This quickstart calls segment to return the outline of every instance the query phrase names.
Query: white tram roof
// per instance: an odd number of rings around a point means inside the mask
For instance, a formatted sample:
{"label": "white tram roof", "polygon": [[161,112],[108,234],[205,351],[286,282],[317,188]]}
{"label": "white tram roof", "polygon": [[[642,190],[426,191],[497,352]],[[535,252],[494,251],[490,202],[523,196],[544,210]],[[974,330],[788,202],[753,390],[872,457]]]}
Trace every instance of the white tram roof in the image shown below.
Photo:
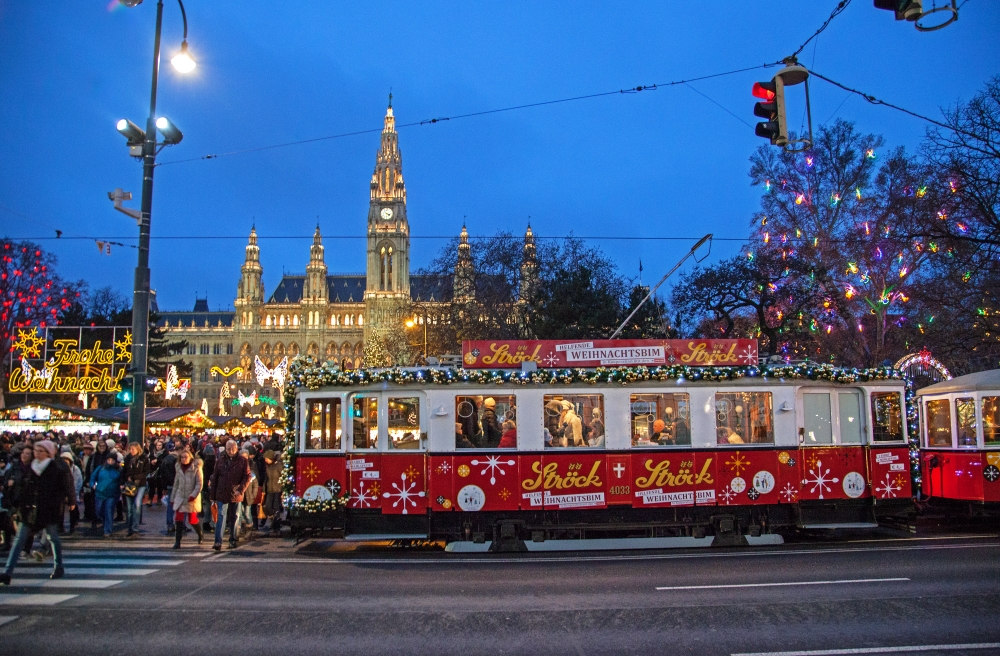
{"label": "white tram roof", "polygon": [[944,394],[969,391],[990,390],[1000,390],[1000,368],[961,376],[923,388],[917,392],[917,396]]}

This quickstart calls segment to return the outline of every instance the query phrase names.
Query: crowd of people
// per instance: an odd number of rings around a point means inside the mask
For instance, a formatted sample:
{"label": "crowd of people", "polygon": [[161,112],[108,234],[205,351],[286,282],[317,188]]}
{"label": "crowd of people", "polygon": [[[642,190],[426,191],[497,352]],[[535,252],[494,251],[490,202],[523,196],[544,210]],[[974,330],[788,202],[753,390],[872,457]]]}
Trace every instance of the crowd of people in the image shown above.
{"label": "crowd of people", "polygon": [[144,532],[160,530],[144,525],[144,509],[159,504],[166,507],[164,533],[174,535],[174,548],[180,548],[184,534],[194,532],[200,545],[206,530],[214,530],[214,550],[219,551],[227,534],[230,549],[238,546],[241,535],[270,528],[270,535],[279,535],[283,510],[281,498],[282,446],[277,433],[262,441],[255,436],[241,442],[232,435],[177,437],[151,437],[144,444],[129,443],[125,437],[52,432],[0,433],[0,549],[7,557],[0,584],[8,585],[21,554],[42,561],[50,550],[55,564],[51,578],[63,577],[61,535],[77,533],[81,519],[94,536],[112,537],[117,532],[115,522],[124,522],[125,538],[134,539]]}

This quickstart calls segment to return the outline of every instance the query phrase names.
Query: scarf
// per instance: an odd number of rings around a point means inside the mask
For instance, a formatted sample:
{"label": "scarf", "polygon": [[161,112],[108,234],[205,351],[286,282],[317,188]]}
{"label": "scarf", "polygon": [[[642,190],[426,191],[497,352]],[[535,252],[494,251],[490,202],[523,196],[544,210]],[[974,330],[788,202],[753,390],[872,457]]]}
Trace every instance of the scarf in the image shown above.
{"label": "scarf", "polygon": [[37,475],[41,476],[44,471],[47,467],[52,461],[52,457],[41,460],[36,459],[31,462],[31,468],[35,473]]}

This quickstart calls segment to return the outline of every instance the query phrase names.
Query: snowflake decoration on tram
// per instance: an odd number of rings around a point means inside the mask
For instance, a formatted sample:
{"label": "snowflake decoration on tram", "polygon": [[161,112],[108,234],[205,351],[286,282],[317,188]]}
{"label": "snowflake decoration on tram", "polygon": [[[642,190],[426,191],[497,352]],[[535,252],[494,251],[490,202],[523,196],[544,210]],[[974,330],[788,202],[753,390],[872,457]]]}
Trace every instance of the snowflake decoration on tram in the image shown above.
{"label": "snowflake decoration on tram", "polygon": [[485,466],[481,473],[484,477],[489,471],[491,485],[495,485],[496,481],[496,473],[500,473],[501,477],[505,475],[505,471],[501,469],[501,465],[513,466],[517,462],[513,459],[509,459],[505,461],[501,461],[499,456],[488,456],[486,460],[480,460],[474,459],[469,462],[473,465],[481,465]]}
{"label": "snowflake decoration on tram", "polygon": [[802,484],[811,486],[810,492],[815,494],[818,490],[818,499],[824,499],[824,492],[832,492],[832,487],[831,483],[839,483],[839,477],[830,477],[831,469],[827,468],[824,471],[821,460],[816,460],[814,468],[810,468],[808,475],[813,478],[802,479]]}
{"label": "snowflake decoration on tram", "polygon": [[758,356],[757,349],[751,346],[747,346],[744,350],[737,354],[738,359],[740,363],[748,365],[753,365],[757,364],[757,358]]}
{"label": "snowflake decoration on tram", "polygon": [[424,490],[417,491],[417,484],[407,480],[407,473],[401,473],[401,484],[392,483],[392,487],[394,491],[387,491],[383,493],[383,498],[387,499],[396,498],[392,505],[393,509],[402,505],[402,514],[408,514],[408,510],[407,503],[412,504],[413,508],[417,507],[417,503],[414,498],[423,498],[425,494]]}
{"label": "snowflake decoration on tram", "polygon": [[732,500],[736,498],[737,494],[732,491],[728,485],[719,493],[718,497],[728,505],[732,503]]}
{"label": "snowflake decoration on tram", "polygon": [[371,508],[378,498],[378,482],[374,483],[369,489],[365,489],[365,480],[360,480],[357,488],[352,488],[351,501],[352,507],[359,508]]}
{"label": "snowflake decoration on tram", "polygon": [[554,367],[559,361],[558,357],[554,353],[550,352],[550,353],[546,355],[543,359],[544,363],[550,367]]}
{"label": "snowflake decoration on tram", "polygon": [[781,496],[786,503],[791,503],[797,500],[798,490],[791,485],[790,483],[786,483],[785,487],[779,492]]}
{"label": "snowflake decoration on tram", "polygon": [[735,473],[737,477],[741,476],[742,470],[748,467],[750,463],[750,461],[746,459],[737,451],[731,458],[725,462],[728,468]]}
{"label": "snowflake decoration on tram", "polygon": [[445,475],[450,472],[452,468],[450,463],[447,460],[440,463],[434,470],[439,474]]}
{"label": "snowflake decoration on tram", "polygon": [[994,465],[990,464],[985,467],[983,471],[984,478],[990,482],[994,482],[1000,478],[1000,468]]}
{"label": "snowflake decoration on tram", "polygon": [[902,491],[902,482],[898,476],[896,479],[892,479],[891,475],[887,473],[885,476],[885,480],[877,484],[875,489],[880,498],[894,498],[898,495],[896,493]]}

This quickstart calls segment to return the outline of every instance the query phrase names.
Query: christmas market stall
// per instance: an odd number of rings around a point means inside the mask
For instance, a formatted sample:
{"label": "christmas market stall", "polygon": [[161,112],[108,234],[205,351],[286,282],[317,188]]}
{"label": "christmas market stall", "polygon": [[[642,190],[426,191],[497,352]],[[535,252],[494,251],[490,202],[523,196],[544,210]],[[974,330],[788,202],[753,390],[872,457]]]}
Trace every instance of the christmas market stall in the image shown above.
{"label": "christmas market stall", "polygon": [[0,409],[0,431],[16,432],[29,431],[37,432],[54,431],[62,431],[66,433],[82,433],[91,434],[99,432],[105,434],[119,431],[120,422],[95,417],[93,411],[57,404],[41,402],[31,402]]}

